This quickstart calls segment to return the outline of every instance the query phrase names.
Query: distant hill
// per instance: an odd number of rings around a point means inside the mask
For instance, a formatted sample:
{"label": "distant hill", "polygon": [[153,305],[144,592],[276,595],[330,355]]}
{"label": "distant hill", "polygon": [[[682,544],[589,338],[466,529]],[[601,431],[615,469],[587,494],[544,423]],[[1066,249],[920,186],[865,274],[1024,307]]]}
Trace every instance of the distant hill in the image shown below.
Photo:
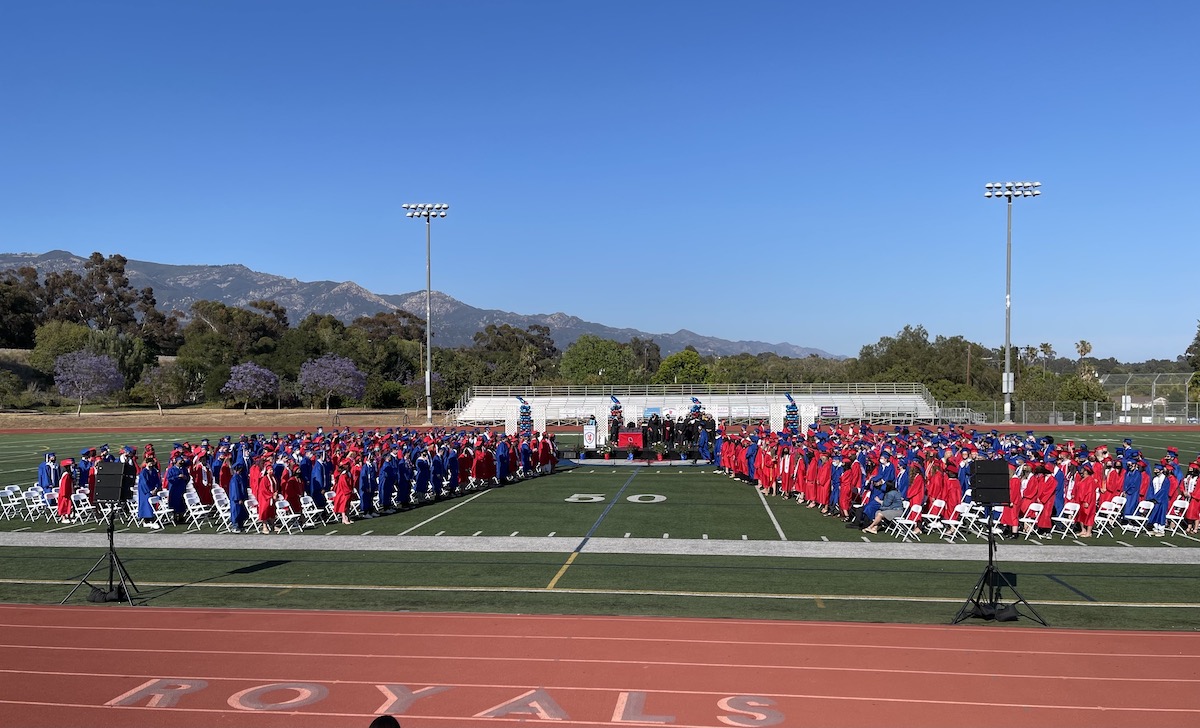
{"label": "distant hill", "polygon": [[[347,323],[360,316],[371,316],[381,311],[401,309],[425,318],[425,291],[397,294],[376,294],[352,282],[315,281],[309,282],[254,271],[241,265],[173,265],[129,259],[125,270],[134,288],[153,287],[159,310],[188,312],[197,300],[215,300],[230,306],[247,307],[252,300],[273,300],[287,309],[289,320],[295,324],[310,313],[330,314]],[[560,312],[549,314],[524,314],[474,307],[434,290],[431,301],[437,346],[454,347],[471,345],[473,335],[490,324],[506,324],[523,329],[536,324],[548,327],[557,346],[561,351],[585,333],[625,343],[635,337],[656,341],[665,357],[690,345],[703,355],[729,356],[744,353],[756,354],[768,352],[797,359],[813,355],[829,358],[840,358],[822,350],[790,344],[753,341],[732,341],[701,335],[685,329],[672,333],[650,333],[634,329],[609,327]],[[66,269],[82,270],[87,259],[58,249],[44,254],[0,253],[0,270],[31,265],[42,273]]]}

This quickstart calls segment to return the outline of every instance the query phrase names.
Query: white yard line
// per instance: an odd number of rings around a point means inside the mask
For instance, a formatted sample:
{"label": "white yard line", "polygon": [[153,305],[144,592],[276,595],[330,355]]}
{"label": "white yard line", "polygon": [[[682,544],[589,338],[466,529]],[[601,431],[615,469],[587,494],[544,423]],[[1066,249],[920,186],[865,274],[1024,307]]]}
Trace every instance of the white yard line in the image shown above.
{"label": "white yard line", "polygon": [[424,525],[425,525],[486,494],[490,490],[484,490],[477,494],[421,522],[398,534],[402,536],[408,534]]}
{"label": "white yard line", "polygon": [[767,512],[771,521],[775,527],[781,541],[786,541],[788,540],[767,501],[763,493],[755,488],[755,491]]}

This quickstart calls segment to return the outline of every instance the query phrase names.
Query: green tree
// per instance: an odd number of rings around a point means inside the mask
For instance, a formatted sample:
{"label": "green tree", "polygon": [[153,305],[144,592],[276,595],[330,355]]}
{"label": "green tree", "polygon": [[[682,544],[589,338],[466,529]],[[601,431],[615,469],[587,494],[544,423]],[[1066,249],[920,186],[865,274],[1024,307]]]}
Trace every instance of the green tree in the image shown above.
{"label": "green tree", "polygon": [[27,266],[16,270],[4,271],[0,276],[0,348],[31,348],[35,341],[34,334],[41,319],[42,305],[40,300],[41,289],[36,270]]}
{"label": "green tree", "polygon": [[643,340],[638,337],[633,337],[629,343],[629,347],[633,358],[633,375],[636,381],[647,382],[656,374],[662,363],[662,357],[659,345],[651,339]]}
{"label": "green tree", "polygon": [[351,331],[335,316],[310,313],[296,327],[284,329],[269,351],[255,356],[253,360],[280,374],[281,378],[296,380],[303,362],[332,353],[353,359],[357,362],[359,357],[369,357],[368,342],[359,330]]}
{"label": "green tree", "polygon": [[544,376],[552,376],[558,366],[558,351],[550,334],[549,328],[541,325],[532,325],[524,330],[505,324],[498,326],[489,324],[484,330],[475,334],[472,352],[485,363],[495,383],[530,384]]}
{"label": "green tree", "polygon": [[1200,320],[1197,323],[1197,330],[1192,342],[1185,351],[1183,357],[1192,371],[1200,371]]}
{"label": "green tree", "polygon": [[1047,364],[1050,358],[1051,358],[1055,355],[1055,351],[1050,343],[1044,341],[1038,348],[1042,356],[1043,366],[1043,372],[1047,372]]}
{"label": "green tree", "polygon": [[[213,301],[198,301],[192,305],[192,319],[183,332],[183,342],[178,351],[179,360],[190,368],[203,372],[205,395],[209,401],[220,401],[220,389],[228,380],[230,368],[237,364],[269,357],[274,351],[278,342],[288,330],[286,311],[272,301],[257,301],[250,303],[252,309],[244,309]],[[219,381],[211,381],[214,374]]]}
{"label": "green tree", "polygon": [[765,367],[762,358],[746,353],[716,358],[709,363],[709,371],[708,382],[719,384],[734,384],[766,381]]}
{"label": "green tree", "polygon": [[850,370],[851,378],[866,381],[922,381],[918,379],[899,380],[886,378],[888,371],[914,371],[918,372],[929,369],[934,357],[934,349],[928,338],[928,332],[921,326],[906,325],[895,337],[883,337],[875,344],[862,347],[857,362]]}
{"label": "green tree", "polygon": [[571,344],[563,354],[559,372],[572,384],[624,384],[630,380],[633,364],[632,353],[629,348],[617,342],[605,339],[589,334],[585,334]]}
{"label": "green tree", "polygon": [[394,337],[408,341],[425,341],[425,320],[408,312],[401,310],[378,312],[372,317],[362,317],[355,319],[348,328],[362,330],[368,338],[377,341],[381,341]]}
{"label": "green tree", "polygon": [[1058,397],[1061,401],[1071,401],[1104,402],[1109,401],[1108,393],[1104,389],[1094,378],[1082,376],[1063,376]]}
{"label": "green tree", "polygon": [[91,330],[86,325],[60,320],[51,320],[35,329],[35,346],[29,357],[29,365],[48,376],[53,376],[56,358],[65,354],[86,349],[90,345]]}
{"label": "green tree", "polygon": [[20,377],[13,372],[6,369],[0,369],[0,406],[14,406],[18,396],[24,389],[24,385]]}
{"label": "green tree", "polygon": [[663,360],[658,370],[653,377],[652,384],[696,384],[706,382],[708,371],[696,350],[684,350],[670,355]]}
{"label": "green tree", "polygon": [[156,361],[157,357],[150,350],[142,338],[128,336],[113,327],[89,333],[87,348],[94,353],[107,355],[115,362],[125,381],[125,389],[132,389],[141,378],[143,369]]}
{"label": "green tree", "polygon": [[144,336],[138,314],[154,308],[154,297],[152,288],[133,289],[125,272],[128,259],[118,254],[107,257],[94,251],[84,265],[83,274],[68,270],[47,273],[42,287],[46,321],[57,320],[81,324],[96,330],[114,328],[129,336]]}
{"label": "green tree", "polygon": [[133,395],[141,401],[150,402],[156,405],[161,416],[164,404],[171,406],[181,404],[188,395],[189,389],[188,372],[176,362],[168,362],[163,364],[147,367],[143,372],[142,378],[132,391]]}
{"label": "green tree", "polygon": [[1060,383],[1058,375],[1051,373],[1033,370],[1026,373],[1016,384],[1014,395],[1014,399],[1020,401],[1053,401],[1059,399],[1059,393]]}

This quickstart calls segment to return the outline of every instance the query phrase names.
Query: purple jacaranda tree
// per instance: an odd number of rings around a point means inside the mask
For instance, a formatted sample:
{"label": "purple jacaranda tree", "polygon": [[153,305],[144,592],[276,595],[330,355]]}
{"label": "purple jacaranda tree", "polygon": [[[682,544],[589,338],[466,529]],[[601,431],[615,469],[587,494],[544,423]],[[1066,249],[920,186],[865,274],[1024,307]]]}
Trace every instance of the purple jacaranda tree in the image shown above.
{"label": "purple jacaranda tree", "polygon": [[232,397],[236,400],[244,400],[244,413],[247,409],[250,402],[258,402],[278,392],[279,386],[278,376],[270,370],[252,362],[248,362],[231,367],[230,378],[222,388],[221,393]]}
{"label": "purple jacaranda tree", "polygon": [[335,394],[358,399],[364,394],[366,383],[366,375],[360,371],[350,359],[332,354],[327,354],[319,358],[307,361],[301,366],[298,382],[300,391],[305,395],[324,398],[326,410],[329,409],[331,397]]}
{"label": "purple jacaranda tree", "polygon": [[85,401],[121,390],[124,386],[124,378],[113,359],[106,355],[99,355],[86,351],[76,351],[58,356],[55,360],[55,379],[59,392],[64,396],[70,396],[78,400],[77,416],[81,416],[82,407]]}

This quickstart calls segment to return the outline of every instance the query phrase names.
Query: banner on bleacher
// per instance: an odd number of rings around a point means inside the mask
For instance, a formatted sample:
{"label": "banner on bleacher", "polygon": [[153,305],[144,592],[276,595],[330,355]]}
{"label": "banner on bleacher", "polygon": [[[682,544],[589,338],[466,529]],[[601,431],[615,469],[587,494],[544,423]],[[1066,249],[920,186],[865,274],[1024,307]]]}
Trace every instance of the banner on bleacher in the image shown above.
{"label": "banner on bleacher", "polygon": [[837,419],[839,410],[838,406],[826,405],[820,407],[819,413],[819,417],[823,419]]}

